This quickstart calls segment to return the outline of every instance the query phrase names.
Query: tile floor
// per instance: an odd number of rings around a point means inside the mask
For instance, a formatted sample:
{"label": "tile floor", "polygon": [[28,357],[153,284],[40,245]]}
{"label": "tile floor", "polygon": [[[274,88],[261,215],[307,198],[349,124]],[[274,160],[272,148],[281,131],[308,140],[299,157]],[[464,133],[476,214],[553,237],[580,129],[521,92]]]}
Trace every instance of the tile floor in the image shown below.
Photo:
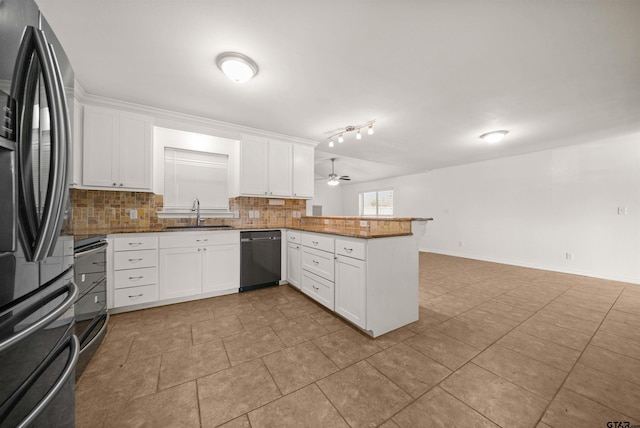
{"label": "tile floor", "polygon": [[116,315],[111,318],[109,334],[77,386],[77,422],[79,427],[377,427],[496,427],[607,427],[607,421],[624,421],[640,425],[640,286],[426,253],[420,253],[420,321],[375,339],[368,338],[291,287],[285,286]]}

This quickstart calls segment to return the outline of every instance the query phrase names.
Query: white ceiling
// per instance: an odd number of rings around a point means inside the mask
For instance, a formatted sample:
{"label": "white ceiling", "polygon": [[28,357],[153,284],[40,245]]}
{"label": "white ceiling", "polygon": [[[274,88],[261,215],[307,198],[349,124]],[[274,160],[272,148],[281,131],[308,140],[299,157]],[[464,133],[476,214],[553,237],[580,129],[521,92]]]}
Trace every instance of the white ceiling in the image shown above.
{"label": "white ceiling", "polygon": [[[267,0],[37,0],[72,61],[78,80],[87,93],[320,141],[316,173],[323,176],[330,172],[330,156],[345,159],[338,172],[361,181],[575,144],[640,131],[640,0],[394,0]],[[258,76],[245,84],[232,83],[215,66],[215,56],[224,51],[237,51],[252,57],[260,67]],[[353,133],[331,150],[325,137],[348,125],[356,125],[376,119],[375,134],[356,142]],[[493,129],[509,129],[508,137],[499,145],[484,144],[477,136]]]}

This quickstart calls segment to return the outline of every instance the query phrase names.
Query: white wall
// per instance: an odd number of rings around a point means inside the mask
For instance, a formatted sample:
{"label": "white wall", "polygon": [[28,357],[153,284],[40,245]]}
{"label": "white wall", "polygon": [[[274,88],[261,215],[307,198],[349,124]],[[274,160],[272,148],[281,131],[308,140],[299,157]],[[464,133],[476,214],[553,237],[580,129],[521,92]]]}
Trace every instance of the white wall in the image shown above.
{"label": "white wall", "polygon": [[343,204],[342,184],[335,186],[330,186],[327,184],[327,180],[317,180],[314,185],[314,198],[307,201],[307,206],[306,215],[312,215],[312,205],[322,205],[323,209],[322,214],[325,216],[338,216],[343,215]]}
{"label": "white wall", "polygon": [[[640,283],[640,136],[636,134],[615,139],[430,171],[425,173],[366,183],[343,186],[343,215],[358,215],[358,192],[393,187],[395,216],[434,217],[435,221],[429,223],[420,244],[421,250],[631,282]],[[618,207],[626,207],[627,215],[618,215]],[[573,253],[573,260],[567,260],[566,252]]]}

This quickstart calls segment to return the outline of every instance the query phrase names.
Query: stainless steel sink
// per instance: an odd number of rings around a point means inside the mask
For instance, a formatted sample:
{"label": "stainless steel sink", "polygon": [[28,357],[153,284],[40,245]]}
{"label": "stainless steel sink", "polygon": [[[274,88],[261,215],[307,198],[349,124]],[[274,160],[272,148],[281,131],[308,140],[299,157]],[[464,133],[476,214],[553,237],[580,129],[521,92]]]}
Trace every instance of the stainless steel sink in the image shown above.
{"label": "stainless steel sink", "polygon": [[210,229],[233,229],[233,226],[227,225],[201,225],[197,226],[193,225],[187,225],[183,226],[168,226],[164,229],[169,230],[185,229],[188,230],[196,230],[201,229],[199,230]]}

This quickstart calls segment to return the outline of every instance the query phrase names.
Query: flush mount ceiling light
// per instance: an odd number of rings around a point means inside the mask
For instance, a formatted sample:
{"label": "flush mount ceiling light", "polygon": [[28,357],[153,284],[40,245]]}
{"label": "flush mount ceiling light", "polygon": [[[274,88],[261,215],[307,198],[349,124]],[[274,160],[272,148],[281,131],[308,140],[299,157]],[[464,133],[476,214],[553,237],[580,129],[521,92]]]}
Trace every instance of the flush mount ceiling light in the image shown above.
{"label": "flush mount ceiling light", "polygon": [[480,135],[479,139],[480,138],[489,143],[497,143],[503,140],[506,135],[508,134],[508,130],[496,130],[498,131],[493,131]]}
{"label": "flush mount ceiling light", "polygon": [[222,72],[231,80],[238,83],[246,82],[255,76],[258,72],[258,66],[252,59],[245,55],[234,52],[223,52],[217,56],[216,63]]}
{"label": "flush mount ceiling light", "polygon": [[347,126],[343,129],[342,129],[328,137],[329,147],[334,147],[334,138],[337,136],[338,143],[344,143],[344,134],[351,132],[356,131],[356,139],[361,141],[362,137],[361,129],[367,128],[367,135],[373,135],[374,133],[373,126],[376,120],[373,120],[357,126]]}

